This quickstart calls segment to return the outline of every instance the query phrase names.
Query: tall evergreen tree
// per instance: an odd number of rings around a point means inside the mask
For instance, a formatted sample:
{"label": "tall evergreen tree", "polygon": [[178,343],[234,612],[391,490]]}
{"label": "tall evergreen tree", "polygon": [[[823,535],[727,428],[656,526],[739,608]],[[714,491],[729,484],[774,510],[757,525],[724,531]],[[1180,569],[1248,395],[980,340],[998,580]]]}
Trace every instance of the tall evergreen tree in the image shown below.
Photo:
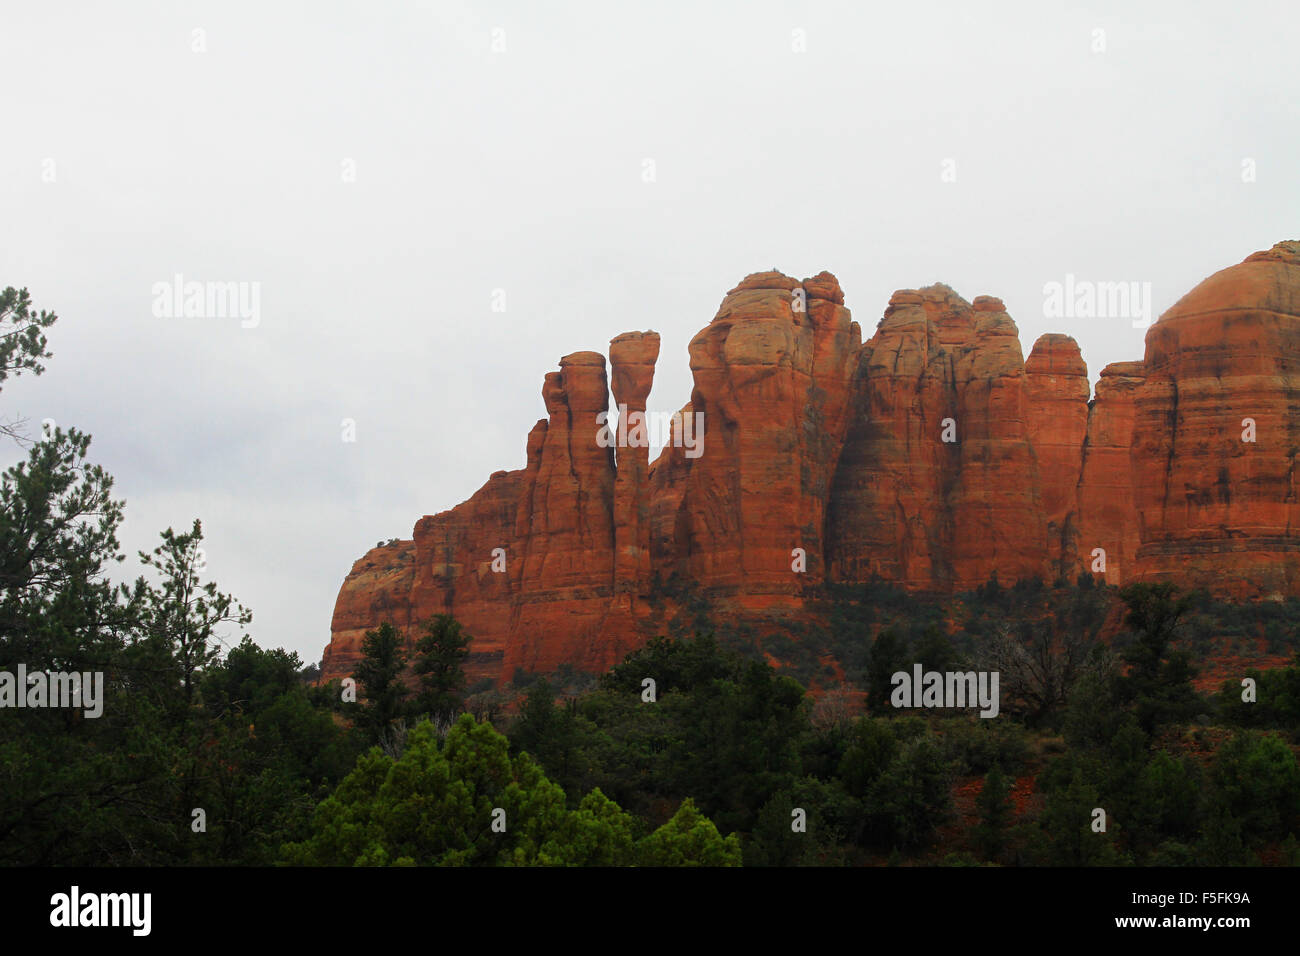
{"label": "tall evergreen tree", "polygon": [[384,622],[378,629],[364,633],[362,644],[362,659],[355,669],[354,676],[361,685],[361,696],[367,701],[363,711],[362,721],[377,741],[386,733],[392,723],[404,713],[408,692],[400,677],[407,663],[401,635],[391,622]]}
{"label": "tall evergreen tree", "polygon": [[140,552],[140,560],[146,566],[154,568],[162,575],[161,588],[151,592],[147,603],[145,627],[152,638],[163,642],[172,660],[182,694],[182,703],[188,707],[195,703],[197,675],[215,661],[220,651],[217,629],[228,622],[243,625],[251,622],[251,614],[230,596],[219,592],[214,581],[201,585],[199,574],[205,563],[201,522],[196,519],[189,533],[177,534],[169,528],[162,533],[163,543],[150,554]]}
{"label": "tall evergreen tree", "polygon": [[420,681],[420,691],[415,703],[415,711],[419,714],[427,714],[436,721],[445,721],[459,713],[462,707],[465,678],[463,667],[471,638],[451,615],[439,614],[426,622],[423,635],[417,643],[413,669]]}
{"label": "tall evergreen tree", "polygon": [[985,777],[981,791],[975,800],[980,822],[973,833],[976,846],[985,859],[996,860],[1004,850],[1007,829],[1012,813],[1012,806],[1009,799],[1011,782],[996,764]]}
{"label": "tall evergreen tree", "polygon": [[[44,331],[58,320],[54,312],[33,310],[28,289],[17,290],[7,286],[0,294],[0,384],[27,371],[38,376],[45,370],[41,360],[51,357]],[[0,423],[0,433],[25,444],[29,439],[22,421],[10,420]]]}
{"label": "tall evergreen tree", "polygon": [[1191,682],[1196,672],[1185,652],[1170,650],[1181,619],[1189,606],[1189,597],[1177,597],[1178,588],[1168,583],[1149,584],[1136,583],[1121,590],[1121,597],[1129,607],[1125,623],[1136,639],[1123,656],[1130,667],[1129,674],[1119,683],[1125,700],[1134,704],[1139,725],[1149,734],[1162,724],[1195,716],[1198,704]]}
{"label": "tall evergreen tree", "polygon": [[871,713],[879,715],[891,715],[895,713],[890,701],[893,686],[892,677],[894,673],[905,670],[910,673],[910,663],[907,659],[907,650],[901,638],[891,629],[884,629],[877,637],[872,646],[867,670],[868,692],[867,704]]}

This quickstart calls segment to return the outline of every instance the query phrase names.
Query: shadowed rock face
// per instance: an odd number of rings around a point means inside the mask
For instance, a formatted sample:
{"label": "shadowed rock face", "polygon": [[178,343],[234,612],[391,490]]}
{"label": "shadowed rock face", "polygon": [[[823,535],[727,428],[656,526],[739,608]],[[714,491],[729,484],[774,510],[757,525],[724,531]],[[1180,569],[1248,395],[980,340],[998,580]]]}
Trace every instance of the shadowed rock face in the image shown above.
{"label": "shadowed rock face", "polygon": [[945,285],[895,293],[875,334],[864,346],[858,372],[858,410],[833,494],[830,555],[833,580],[864,581],[876,576],[916,589],[964,590],[984,583],[995,569],[1003,581],[1041,572],[1047,559],[1045,524],[1038,467],[1030,437],[1027,379],[1016,328],[998,299],[982,296],[969,304]]}
{"label": "shadowed rock face", "polygon": [[[997,577],[1005,584],[1033,574],[1048,579],[1094,570],[1112,583],[1168,578],[1236,595],[1300,594],[1294,466],[1300,442],[1300,243],[1287,241],[1212,276],[1177,303],[1148,331],[1146,359],[1103,368],[1091,403],[1086,366],[1072,337],[1044,334],[1024,361],[1016,326],[996,297],[966,301],[945,285],[895,292],[873,336],[864,343],[835,277],[825,272],[801,282],[775,271],[751,274],[725,296],[716,316],[689,344],[694,388],[673,427],[674,438],[652,464],[646,446],[607,447],[598,419],[612,397],[632,418],[645,411],[660,346],[655,332],[627,332],[610,341],[608,379],[604,357],[591,351],[567,355],[542,385],[548,417],[532,428],[523,470],[497,473],[466,503],[416,522],[413,540],[374,549],[354,565],[340,592],[323,666],[325,680],[351,673],[364,631],[390,618],[414,640],[414,625],[435,613],[453,613],[472,635],[470,678],[511,676],[517,668],[550,672],[564,662],[585,670],[604,670],[662,629],[674,602],[660,586],[702,596],[736,619],[799,611],[829,584],[885,579],[915,590],[961,591]],[[1251,418],[1254,442],[1241,440]],[[620,434],[615,414],[605,435]]]}

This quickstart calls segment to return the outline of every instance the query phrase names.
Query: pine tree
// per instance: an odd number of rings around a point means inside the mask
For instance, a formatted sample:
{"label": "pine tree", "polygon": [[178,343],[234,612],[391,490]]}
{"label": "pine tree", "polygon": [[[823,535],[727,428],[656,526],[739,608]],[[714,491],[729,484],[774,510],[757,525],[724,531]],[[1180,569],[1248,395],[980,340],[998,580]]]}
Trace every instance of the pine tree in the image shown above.
{"label": "pine tree", "polygon": [[1011,781],[1003,774],[999,766],[995,764],[984,778],[983,788],[975,800],[980,821],[973,833],[974,842],[981,855],[988,860],[997,860],[1004,849],[1007,829],[1012,813],[1012,806],[1009,799]]}
{"label": "pine tree", "polygon": [[391,622],[384,622],[377,630],[366,632],[362,642],[362,659],[355,670],[355,677],[361,685],[361,695],[367,702],[363,712],[362,722],[377,740],[384,735],[394,720],[403,714],[407,690],[400,678],[407,662],[402,647],[402,637]]}
{"label": "pine tree", "polygon": [[1191,604],[1187,596],[1177,597],[1177,587],[1168,583],[1150,584],[1136,583],[1121,590],[1121,597],[1129,607],[1125,625],[1137,638],[1123,656],[1131,671],[1119,682],[1127,700],[1134,703],[1139,725],[1150,735],[1162,724],[1188,718],[1195,714],[1199,705],[1191,681],[1197,672],[1184,652],[1170,650],[1181,620]]}
{"label": "pine tree", "polygon": [[894,714],[894,709],[891,704],[892,676],[897,671],[910,669],[906,659],[906,649],[903,642],[893,630],[887,629],[879,633],[872,646],[868,666],[868,707],[871,713],[881,715]]}
{"label": "pine tree", "polygon": [[463,633],[461,626],[451,615],[440,614],[426,622],[423,635],[417,643],[413,669],[420,681],[420,692],[415,704],[417,714],[427,714],[435,721],[445,721],[456,715],[462,708],[465,679],[463,664],[468,655],[469,635]]}

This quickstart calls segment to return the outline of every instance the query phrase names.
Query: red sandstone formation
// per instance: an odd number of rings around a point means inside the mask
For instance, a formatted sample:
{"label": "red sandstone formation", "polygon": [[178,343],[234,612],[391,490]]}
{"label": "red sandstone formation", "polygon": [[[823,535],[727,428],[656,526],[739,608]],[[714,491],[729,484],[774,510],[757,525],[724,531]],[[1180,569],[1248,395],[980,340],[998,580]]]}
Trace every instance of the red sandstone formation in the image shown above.
{"label": "red sandstone formation", "polygon": [[1300,280],[1300,242],[1283,242],[1203,281],[1168,310],[1146,335],[1145,380],[1136,393],[1132,467],[1141,543],[1137,551],[1138,571],[1146,577],[1194,582],[1244,596],[1295,594],[1300,586],[1300,514],[1296,494],[1296,457],[1300,450]]}
{"label": "red sandstone formation", "polygon": [[1135,563],[1139,540],[1139,525],[1134,492],[1134,478],[1130,463],[1134,418],[1134,397],[1144,378],[1144,367],[1142,362],[1121,362],[1108,365],[1102,369],[1087,422],[1087,435],[1082,451],[1082,471],[1079,489],[1079,520],[1078,553],[1087,570],[1095,569],[1110,584],[1116,585],[1135,578]]}
{"label": "red sandstone formation", "polygon": [[[1025,365],[1028,438],[1037,458],[1041,507],[1046,526],[1045,548],[1049,559],[1057,562],[1059,574],[1071,579],[1076,575],[1079,564],[1080,486],[1084,461],[1081,453],[1088,431],[1090,390],[1086,367],[1074,338],[1058,334],[1045,334],[1037,340]],[[1083,554],[1089,554],[1092,548],[1086,547]]]}
{"label": "red sandstone formation", "polygon": [[971,305],[946,286],[895,293],[874,337],[864,345],[859,371],[859,411],[833,495],[831,566],[833,580],[862,581],[877,577],[915,589],[966,590],[984,583],[996,571],[1003,582],[1044,571],[1048,562],[1046,521],[1031,433],[1029,384],[1015,327],[999,299],[981,296]]}
{"label": "red sandstone formation", "polygon": [[[684,449],[673,449],[656,464],[652,481],[655,514],[659,519],[652,558],[665,575],[677,574],[696,585],[782,601],[802,591],[806,576],[822,574],[823,516],[847,421],[855,353],[860,344],[860,331],[851,320],[836,279],[826,272],[802,284],[777,272],[751,275],[725,297],[714,320],[689,343],[694,383],[689,411],[704,422],[702,455],[691,459]],[[806,572],[792,572],[795,548],[807,555]]]}
{"label": "red sandstone formation", "polygon": [[468,502],[417,522],[412,540],[374,549],[354,565],[340,592],[323,667],[325,680],[349,674],[365,631],[390,618],[414,640],[414,625],[437,612],[453,613],[472,635],[470,676],[510,677],[517,668],[549,672],[565,662],[589,671],[607,668],[661,629],[679,587],[738,619],[797,613],[830,584],[885,579],[915,590],[955,592],[998,579],[1075,577],[1104,563],[1107,582],[1170,578],[1237,595],[1300,594],[1300,545],[1294,471],[1300,436],[1292,411],[1300,401],[1300,243],[1287,242],[1212,276],[1176,304],[1148,331],[1146,360],[1106,366],[1090,403],[1087,370],[1072,337],[1042,335],[1025,361],[1015,325],[997,298],[981,296],[969,303],[945,286],[896,292],[872,337],[864,343],[835,277],[826,272],[800,282],[775,271],[750,275],[726,295],[713,321],[690,342],[693,394],[673,424],[674,439],[652,465],[635,427],[613,415],[606,435],[624,432],[634,441],[615,448],[599,438],[610,389],[632,425],[645,410],[660,342],[656,332],[627,332],[610,342],[610,381],[601,354],[583,351],[564,357],[542,386],[548,416],[529,433],[525,468],[494,474]]}
{"label": "red sandstone formation", "polygon": [[[648,488],[650,431],[643,418],[637,423],[637,415],[644,415],[660,346],[659,335],[654,332],[628,332],[614,338],[610,344],[613,396],[619,410],[616,426],[629,433],[627,446],[616,448],[616,470],[614,495],[615,549],[615,593],[625,596],[625,606],[630,609],[632,600],[651,576],[649,503]],[[621,420],[624,413],[630,421],[631,425]]]}
{"label": "red sandstone formation", "polygon": [[360,658],[360,645],[365,632],[388,620],[409,633],[414,620],[411,610],[412,584],[415,570],[413,541],[400,541],[372,549],[354,564],[339,593],[331,624],[331,641],[325,649],[322,661],[322,672],[334,677],[348,676]]}

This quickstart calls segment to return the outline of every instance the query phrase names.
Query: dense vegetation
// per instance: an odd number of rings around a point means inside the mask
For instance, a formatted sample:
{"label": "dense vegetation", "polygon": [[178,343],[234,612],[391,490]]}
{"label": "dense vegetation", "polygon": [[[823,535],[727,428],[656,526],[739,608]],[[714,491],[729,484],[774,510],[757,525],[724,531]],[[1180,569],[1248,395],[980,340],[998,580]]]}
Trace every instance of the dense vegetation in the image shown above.
{"label": "dense vegetation", "polygon": [[[448,615],[436,616],[408,639],[387,623],[365,636],[358,688],[314,684],[320,672],[290,653],[224,637],[252,621],[235,599],[202,579],[202,528],[165,532],[131,584],[113,583],[123,505],[112,497],[112,478],[87,460],[89,436],[52,427],[35,440],[15,421],[3,429],[28,455],[0,479],[0,671],[103,672],[103,716],[72,709],[0,707],[0,861],[8,864],[643,865],[840,865],[898,863],[1042,865],[1184,865],[1300,862],[1300,665],[1242,668],[1212,694],[1195,690],[1196,665],[1213,648],[1273,656],[1294,652],[1300,601],[1234,606],[1162,585],[1109,589],[1091,581],[988,585],[954,602],[928,601],[881,585],[833,590],[818,623],[763,636],[723,626],[702,597],[661,589],[684,609],[658,638],[603,675],[519,673],[506,689],[467,684],[463,668],[470,638]],[[891,676],[919,662],[928,670],[998,670],[1002,710],[994,720],[967,710],[899,710],[890,704]],[[52,314],[34,311],[25,292],[0,293],[0,377],[41,373]],[[1118,634],[1103,640],[1104,624],[1119,614]]]}

